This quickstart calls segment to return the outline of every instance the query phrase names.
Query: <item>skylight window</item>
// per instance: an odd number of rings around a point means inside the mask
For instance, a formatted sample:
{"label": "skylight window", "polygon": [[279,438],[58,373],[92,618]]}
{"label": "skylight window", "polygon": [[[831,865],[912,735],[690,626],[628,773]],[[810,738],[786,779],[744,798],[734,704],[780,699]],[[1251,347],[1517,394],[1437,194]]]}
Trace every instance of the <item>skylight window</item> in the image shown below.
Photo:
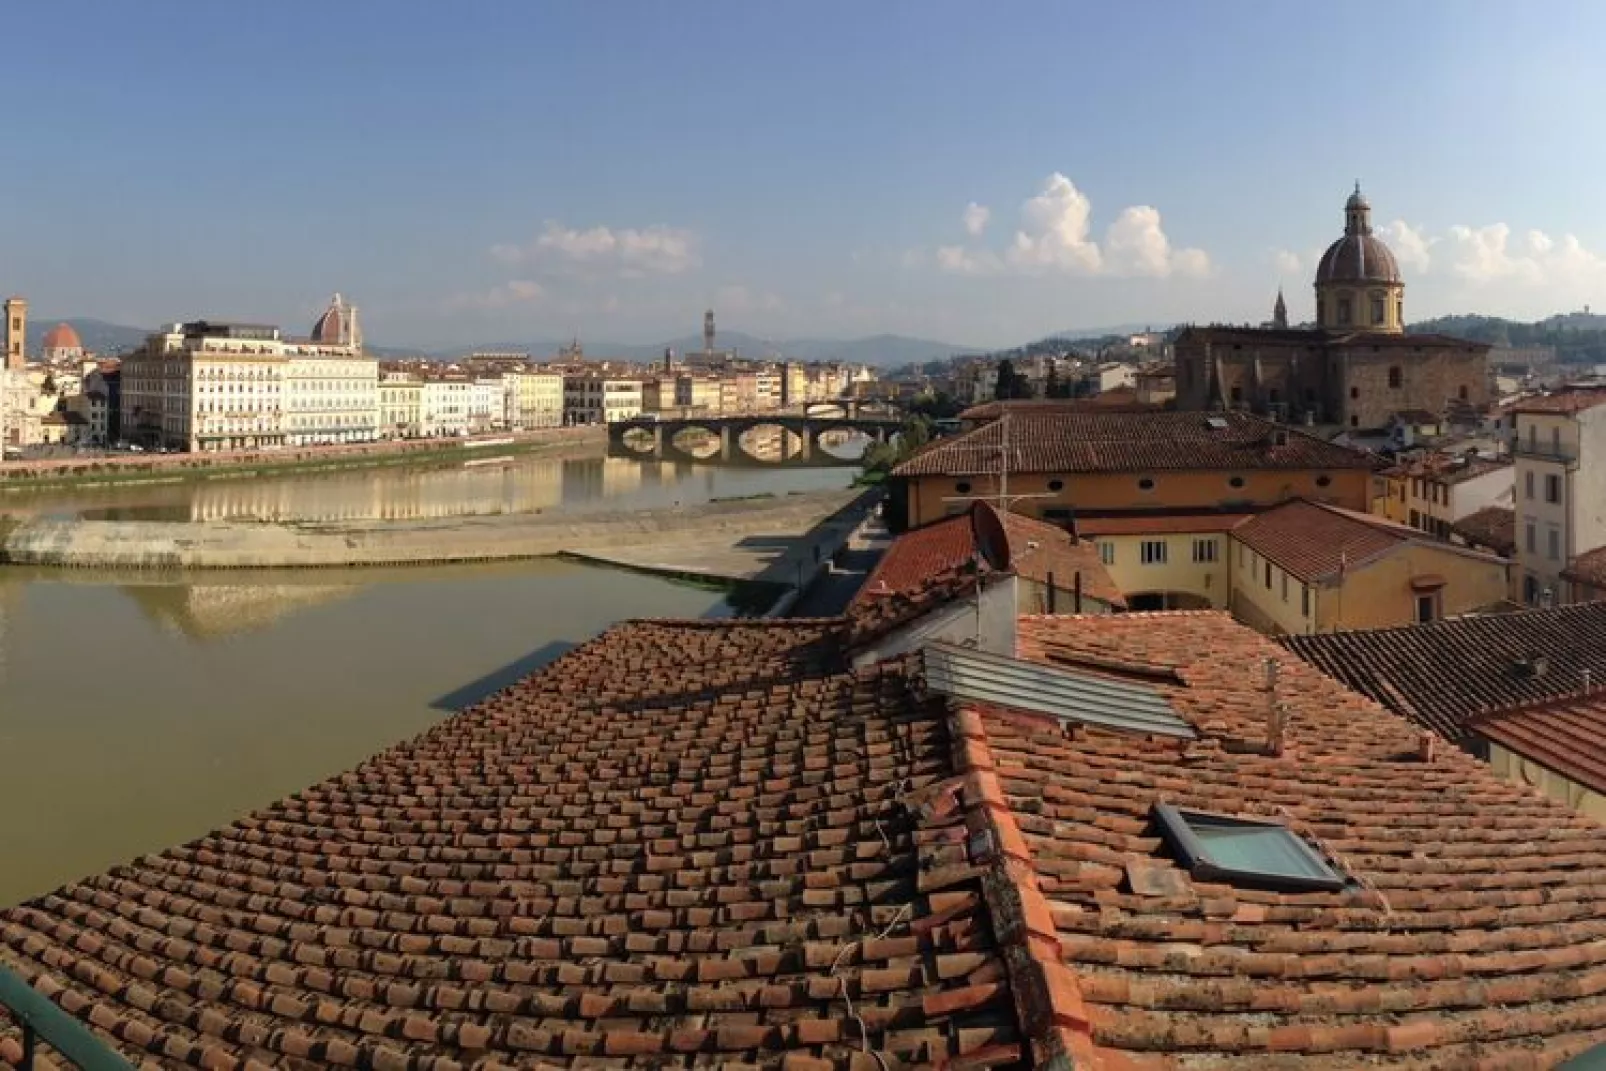
{"label": "skylight window", "polygon": [[1180,810],[1167,804],[1155,804],[1152,812],[1167,842],[1194,878],[1287,891],[1340,890],[1346,885],[1346,878],[1331,867],[1305,840],[1278,823],[1195,811]]}

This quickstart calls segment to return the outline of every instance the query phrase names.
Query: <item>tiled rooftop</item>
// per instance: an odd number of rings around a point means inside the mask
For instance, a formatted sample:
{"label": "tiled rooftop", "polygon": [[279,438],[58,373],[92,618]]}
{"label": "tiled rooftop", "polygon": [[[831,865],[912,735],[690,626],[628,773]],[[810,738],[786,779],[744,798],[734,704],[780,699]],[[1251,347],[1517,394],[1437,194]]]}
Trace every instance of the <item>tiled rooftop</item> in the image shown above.
{"label": "tiled rooftop", "polygon": [[1601,589],[1606,591],[1606,546],[1576,556],[1561,574],[1565,579]]}
{"label": "tiled rooftop", "polygon": [[[1056,525],[1005,512],[998,515],[1010,545],[1010,571],[1023,578],[1045,585],[1052,574],[1056,587],[1071,590],[1079,573],[1084,594],[1113,606],[1125,607],[1123,596],[1100,559],[1096,544],[1075,538]],[[884,554],[854,599],[856,605],[897,594],[910,595],[925,587],[935,575],[970,567],[977,554],[972,517],[969,512],[930,523],[900,535]]]}
{"label": "tiled rooftop", "polygon": [[1411,542],[1433,543],[1450,553],[1468,553],[1465,549],[1438,542],[1423,533],[1380,517],[1302,500],[1292,500],[1252,517],[1233,530],[1233,537],[1299,579],[1312,583],[1336,575],[1344,568],[1356,569]]}
{"label": "tiled rooftop", "polygon": [[[638,622],[619,626],[512,688],[347,772],[187,845],[144,858],[0,914],[0,959],[135,1060],[151,1066],[420,1069],[542,1067],[860,1069],[1022,1066],[1107,1069],[1325,1066],[1548,1067],[1606,1037],[1606,840],[1595,823],[1495,774],[1216,612],[1021,619],[1020,653],[1071,673],[1143,682],[1198,734],[1184,740],[1063,724],[1040,713],[947,702],[927,691],[915,653],[851,671],[842,660],[844,622]],[[1283,822],[1349,879],[1339,891],[1282,892],[1199,880],[1175,861],[1150,818],[1155,803]],[[0,1063],[19,1060],[17,1040],[0,1025]]]}
{"label": "tiled rooftop", "polygon": [[1440,453],[1399,463],[1386,471],[1388,475],[1409,478],[1425,478],[1441,484],[1454,485],[1502,470],[1512,470],[1514,464],[1508,459],[1496,460],[1478,457],[1453,457]]}
{"label": "tiled rooftop", "polygon": [[[1181,683],[1155,682],[1183,715],[1211,735],[1207,741],[1164,741],[1084,728],[1073,733],[1017,715],[989,711],[977,727],[1022,832],[1098,1047],[1124,1053],[1123,1067],[1549,1067],[1606,1034],[1606,839],[1598,825],[1524,787],[1505,782],[1477,760],[1450,747],[1425,748],[1421,732],[1293,658],[1279,666],[1277,696],[1289,704],[1280,756],[1267,753],[1266,659],[1282,653],[1272,642],[1214,612],[1025,619],[1022,642],[1033,655],[1171,667]],[[1149,810],[1157,799],[1181,808],[1278,820],[1301,834],[1353,882],[1340,892],[1275,892],[1199,881],[1175,864],[1157,836]]]}
{"label": "tiled rooftop", "polygon": [[1472,727],[1481,736],[1563,775],[1597,793],[1606,794],[1606,692],[1598,689],[1499,712],[1475,719]]}
{"label": "tiled rooftop", "polygon": [[899,476],[987,474],[999,471],[1007,431],[1009,472],[1016,473],[1109,473],[1172,470],[1319,470],[1372,469],[1372,455],[1342,447],[1242,412],[1215,414],[1160,411],[1139,413],[1105,412],[1011,413],[1008,420],[996,420],[956,437],[944,439],[900,465],[893,473]]}
{"label": "tiled rooftop", "polygon": [[1589,669],[1596,683],[1606,682],[1606,602],[1454,619],[1406,627],[1283,637],[1280,642],[1294,653],[1340,681],[1398,713],[1455,741],[1463,738],[1468,719],[1480,711],[1498,710],[1570,693],[1582,686],[1582,670]]}
{"label": "tiled rooftop", "polygon": [[1452,533],[1458,534],[1472,543],[1491,548],[1497,552],[1509,557],[1515,554],[1517,549],[1515,530],[1514,510],[1510,507],[1490,506],[1477,510],[1450,525]]}
{"label": "tiled rooftop", "polygon": [[[356,768],[203,837],[0,913],[0,960],[131,1055],[169,1066],[448,1068],[468,1066],[729,1067],[870,1068],[889,1063],[1007,1062],[1018,1055],[1015,1013],[975,876],[965,862],[963,814],[921,820],[903,799],[952,773],[951,747],[942,710],[916,697],[903,662],[852,673],[835,664],[825,624],[636,623],[619,626],[533,677]],[[19,1057],[15,1042],[0,1041],[0,1064]]]}
{"label": "tiled rooftop", "polygon": [[1517,413],[1552,414],[1574,414],[1606,403],[1606,389],[1579,388],[1525,398],[1520,400],[1510,407],[1510,411]]}
{"label": "tiled rooftop", "polygon": [[1095,515],[1091,516],[1079,515],[1076,520],[1077,532],[1085,537],[1125,535],[1215,533],[1230,531],[1253,515],[1245,513],[1143,513]]}
{"label": "tiled rooftop", "polygon": [[985,402],[967,408],[958,415],[959,420],[977,422],[997,419],[1006,411],[1014,415],[1041,415],[1065,412],[1093,412],[1115,410],[1138,412],[1158,411],[1160,407],[1154,404],[1137,402],[1135,389],[1118,388],[1095,396],[1071,399],[1019,399]]}

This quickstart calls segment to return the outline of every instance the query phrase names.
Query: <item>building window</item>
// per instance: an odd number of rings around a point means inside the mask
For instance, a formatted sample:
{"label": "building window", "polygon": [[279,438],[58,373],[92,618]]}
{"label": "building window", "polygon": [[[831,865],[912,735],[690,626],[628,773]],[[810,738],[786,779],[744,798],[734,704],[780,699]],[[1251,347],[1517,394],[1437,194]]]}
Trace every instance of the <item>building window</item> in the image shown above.
{"label": "building window", "polygon": [[1288,575],[1285,573],[1281,575],[1281,598],[1284,603],[1289,602],[1289,588]]}
{"label": "building window", "polygon": [[1418,510],[1412,509],[1409,514],[1409,523],[1411,527],[1421,529],[1420,514]]}
{"label": "building window", "polygon": [[1351,400],[1358,400],[1359,396],[1359,391],[1358,387],[1352,386],[1349,391],[1349,396]]}
{"label": "building window", "polygon": [[1229,478],[1228,483],[1231,488],[1236,489],[1240,489],[1244,486],[1245,482],[1243,477],[1235,475]]}
{"label": "building window", "polygon": [[1469,396],[1468,387],[1464,384],[1458,387],[1458,398],[1463,401],[1467,400]]}
{"label": "building window", "polygon": [[1390,388],[1399,388],[1402,384],[1402,371],[1400,366],[1391,366],[1388,371],[1388,384]]}
{"label": "building window", "polygon": [[1385,305],[1382,296],[1373,296],[1371,299],[1371,309],[1372,323],[1375,325],[1383,324],[1385,320]]}
{"label": "building window", "polygon": [[1323,474],[1317,476],[1314,481],[1317,487],[1324,488],[1329,487],[1332,481],[1330,476]]}
{"label": "building window", "polygon": [[1153,479],[1145,477],[1138,480],[1137,483],[1139,490],[1147,492],[1154,489],[1155,483]]}
{"label": "building window", "polygon": [[1166,564],[1167,560],[1167,543],[1163,540],[1144,540],[1141,545],[1141,561],[1143,565]]}
{"label": "building window", "polygon": [[1241,567],[1245,565],[1247,558],[1247,549],[1242,543],[1238,544],[1239,548],[1238,564]]}
{"label": "building window", "polygon": [[1218,559],[1218,544],[1215,538],[1203,538],[1193,540],[1193,562],[1198,563],[1215,563]]}
{"label": "building window", "polygon": [[1352,303],[1350,298],[1346,297],[1342,297],[1338,299],[1338,323],[1342,326],[1350,325],[1352,320]]}
{"label": "building window", "polygon": [[1238,404],[1242,402],[1242,388],[1239,386],[1233,386],[1230,392],[1230,396],[1232,404]]}
{"label": "building window", "polygon": [[1057,493],[1063,490],[1064,486],[1063,480],[1057,479],[1053,479],[1047,482],[1047,487],[1049,491]]}
{"label": "building window", "polygon": [[971,489],[971,484],[966,481],[960,481],[955,484],[955,491],[960,494],[968,494]]}
{"label": "building window", "polygon": [[1359,420],[1358,415],[1351,415],[1349,423],[1351,427],[1359,427]]}
{"label": "building window", "polygon": [[1161,834],[1182,864],[1197,881],[1261,887],[1281,891],[1339,891],[1347,882],[1315,849],[1280,823],[1195,811],[1183,811],[1166,804],[1155,804],[1152,812]]}
{"label": "building window", "polygon": [[1437,619],[1438,597],[1436,593],[1417,595],[1416,600],[1416,622],[1421,623],[1428,623]]}
{"label": "building window", "polygon": [[1525,475],[1524,483],[1525,497],[1530,500],[1534,498],[1535,490],[1535,474],[1531,471],[1527,471]]}
{"label": "building window", "polygon": [[1302,585],[1301,590],[1301,612],[1302,616],[1309,617],[1311,611],[1310,600],[1310,589],[1308,585]]}
{"label": "building window", "polygon": [[1101,563],[1107,566],[1111,566],[1115,565],[1116,553],[1115,543],[1108,541],[1099,541],[1097,545]]}
{"label": "building window", "polygon": [[1532,522],[1528,522],[1525,526],[1525,548],[1528,553],[1536,553],[1537,549],[1537,532],[1536,525]]}
{"label": "building window", "polygon": [[1268,561],[1264,563],[1264,585],[1269,591],[1272,586],[1272,564]]}
{"label": "building window", "polygon": [[1561,477],[1556,474],[1545,474],[1545,502],[1558,505],[1561,501]]}

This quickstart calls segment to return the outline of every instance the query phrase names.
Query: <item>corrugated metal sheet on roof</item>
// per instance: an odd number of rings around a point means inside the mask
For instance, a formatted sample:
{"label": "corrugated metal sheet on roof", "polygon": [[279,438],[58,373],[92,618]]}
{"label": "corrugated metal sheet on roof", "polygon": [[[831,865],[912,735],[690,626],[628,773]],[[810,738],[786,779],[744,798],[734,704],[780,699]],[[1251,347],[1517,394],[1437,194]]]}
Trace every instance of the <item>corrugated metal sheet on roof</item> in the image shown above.
{"label": "corrugated metal sheet on roof", "polygon": [[1178,715],[1163,695],[1152,687],[1073,672],[935,641],[922,648],[926,684],[931,690],[954,699],[1044,713],[1065,720],[1130,732],[1190,738],[1196,735],[1190,724]]}

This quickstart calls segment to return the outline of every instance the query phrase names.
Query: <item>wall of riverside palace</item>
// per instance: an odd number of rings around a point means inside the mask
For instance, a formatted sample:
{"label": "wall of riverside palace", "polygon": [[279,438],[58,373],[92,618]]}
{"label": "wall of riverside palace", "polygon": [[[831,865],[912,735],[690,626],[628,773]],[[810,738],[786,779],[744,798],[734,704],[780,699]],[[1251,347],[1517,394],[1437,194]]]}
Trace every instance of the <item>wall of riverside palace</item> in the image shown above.
{"label": "wall of riverside palace", "polygon": [[[1054,511],[1150,511],[1184,509],[1250,512],[1297,496],[1362,512],[1370,506],[1371,474],[1364,470],[1308,470],[1182,471],[1127,472],[1107,474],[1010,474],[1008,481],[1009,496],[1032,495],[1012,502],[1011,511],[1052,521],[1063,515]],[[909,478],[909,516],[911,526],[923,524],[966,509],[973,498],[986,498],[998,492],[997,476],[990,475],[967,476],[925,476]],[[1152,480],[1152,487],[1142,488],[1140,480]],[[1241,479],[1242,487],[1232,487],[1232,479]]]}

